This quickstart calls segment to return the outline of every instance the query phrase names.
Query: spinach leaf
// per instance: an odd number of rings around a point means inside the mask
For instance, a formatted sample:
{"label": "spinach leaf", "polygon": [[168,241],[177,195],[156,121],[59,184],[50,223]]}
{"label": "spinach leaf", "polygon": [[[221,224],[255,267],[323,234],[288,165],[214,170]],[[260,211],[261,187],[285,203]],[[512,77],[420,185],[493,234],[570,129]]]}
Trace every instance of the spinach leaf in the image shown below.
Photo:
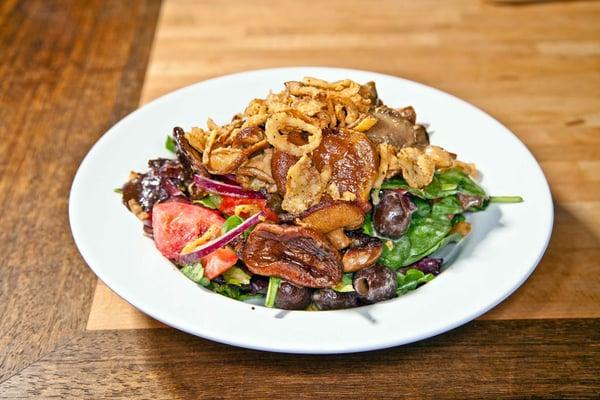
{"label": "spinach leaf", "polygon": [[194,200],[193,203],[200,204],[205,207],[208,208],[213,209],[217,209],[221,203],[222,199],[219,195],[210,194],[203,198],[198,200]]}
{"label": "spinach leaf", "polygon": [[399,268],[404,265],[404,261],[410,256],[411,247],[410,240],[406,234],[399,239],[394,241],[388,240],[384,242],[382,254],[378,261],[382,264],[394,270]]}
{"label": "spinach leaf", "polygon": [[393,241],[389,240],[384,243],[382,254],[379,260],[380,263],[394,270],[411,264],[449,243],[445,240],[452,226],[451,222],[445,215],[440,218],[431,217],[421,218],[413,218],[411,225],[407,233],[399,239]]}
{"label": "spinach leaf", "polygon": [[169,135],[167,135],[165,142],[165,148],[171,152],[174,153],[176,153],[176,146],[173,138]]}
{"label": "spinach leaf", "polygon": [[469,175],[458,169],[452,168],[437,174],[441,185],[456,185],[457,191],[463,194],[482,197],[487,197],[486,193]]}
{"label": "spinach leaf", "polygon": [[453,233],[446,236],[436,243],[431,247],[421,253],[411,254],[404,262],[402,266],[406,266],[412,264],[425,257],[443,248],[451,243],[457,243],[464,237],[457,233]]}
{"label": "spinach leaf", "polygon": [[406,181],[401,177],[395,177],[390,179],[383,182],[380,189],[401,189],[405,190],[414,195],[421,198],[426,198],[422,189],[418,189],[410,187]]}
{"label": "spinach leaf", "polygon": [[413,256],[424,253],[439,242],[447,235],[451,228],[451,222],[446,216],[440,217],[414,218],[407,233],[411,246],[410,255]]}
{"label": "spinach leaf", "polygon": [[443,217],[452,214],[459,214],[463,212],[462,206],[460,202],[456,196],[448,196],[441,199],[440,201],[434,202],[431,212],[433,216]]}
{"label": "spinach leaf", "polygon": [[421,217],[426,217],[430,215],[431,211],[431,206],[429,202],[429,201],[422,199],[418,197],[412,197],[411,200],[415,205],[417,208],[414,213],[414,215]]}
{"label": "spinach leaf", "polygon": [[388,180],[383,183],[381,189],[403,189],[414,195],[423,199],[434,199],[441,198],[461,193],[466,195],[470,195],[484,197],[488,197],[485,192],[474,180],[461,170],[454,168],[435,172],[431,183],[422,189],[411,188],[402,177],[396,177]]}
{"label": "spinach leaf", "polygon": [[434,279],[434,275],[430,274],[425,274],[421,271],[417,269],[410,268],[404,274],[400,273],[397,273],[397,279],[398,287],[396,292],[398,296],[405,294],[409,291],[414,290],[420,285],[428,282]]}
{"label": "spinach leaf", "polygon": [[235,215],[228,217],[223,224],[221,229],[221,233],[224,234],[229,231],[233,229],[239,225],[243,223],[243,219],[238,216]]}

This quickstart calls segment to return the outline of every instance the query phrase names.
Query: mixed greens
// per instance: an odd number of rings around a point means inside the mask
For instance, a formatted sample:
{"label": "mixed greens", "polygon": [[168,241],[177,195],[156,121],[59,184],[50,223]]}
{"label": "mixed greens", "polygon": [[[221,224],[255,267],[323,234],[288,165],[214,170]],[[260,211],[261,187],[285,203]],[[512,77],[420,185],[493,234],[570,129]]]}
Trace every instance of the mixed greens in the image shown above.
{"label": "mixed greens", "polygon": [[[470,225],[466,221],[465,213],[484,211],[491,203],[516,203],[524,201],[520,196],[504,196],[490,197],[481,186],[464,172],[457,169],[449,169],[442,171],[436,171],[432,182],[424,188],[416,189],[409,186],[404,179],[398,177],[384,181],[380,189],[374,190],[371,195],[372,203],[376,206],[382,190],[391,190],[403,192],[415,207],[410,216],[410,224],[405,234],[398,239],[390,239],[378,233],[374,225],[372,212],[367,214],[361,230],[364,234],[380,240],[383,244],[381,255],[377,262],[395,271],[397,278],[396,296],[401,296],[434,279],[441,271],[444,264],[442,258],[436,258],[436,253],[451,244],[459,245],[470,231]],[[236,266],[222,274],[224,282],[212,283],[203,276],[202,263],[183,266],[181,270],[184,275],[196,283],[217,293],[238,300],[245,300],[264,297],[264,306],[274,307],[276,294],[282,279],[275,277],[268,279],[267,290],[257,290],[250,285],[252,276],[240,267]],[[345,273],[339,283],[331,289],[337,292],[342,293],[354,292],[353,273]],[[211,209],[218,209],[222,198],[216,194],[209,194],[194,202]],[[244,221],[241,217],[234,215],[227,218],[222,227],[222,233],[226,233]],[[173,142],[170,136],[166,142],[166,148],[170,150]],[[253,228],[243,233],[247,237]]]}

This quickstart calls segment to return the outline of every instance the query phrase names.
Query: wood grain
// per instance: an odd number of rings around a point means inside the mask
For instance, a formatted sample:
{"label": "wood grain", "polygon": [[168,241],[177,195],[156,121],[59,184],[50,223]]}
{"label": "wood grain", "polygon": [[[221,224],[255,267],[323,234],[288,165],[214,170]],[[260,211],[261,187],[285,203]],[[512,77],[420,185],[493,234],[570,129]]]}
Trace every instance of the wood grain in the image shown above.
{"label": "wood grain", "polygon": [[600,319],[590,320],[514,321],[479,321],[444,335],[412,345],[375,352],[333,356],[305,356],[267,353],[234,348],[199,339],[173,330],[161,329],[138,331],[129,330],[90,332],[31,365],[20,374],[0,384],[0,398],[35,397],[188,399],[193,398],[261,399],[270,398],[380,399],[413,398],[425,399],[538,398],[597,398],[600,381]]}
{"label": "wood grain", "polygon": [[[142,104],[177,88],[211,77],[241,70],[290,65],[332,65],[378,71],[417,80],[440,88],[472,102],[500,119],[526,143],[540,162],[548,178],[555,200],[555,227],[548,252],[530,280],[507,301],[483,317],[487,319],[570,318],[600,317],[600,282],[589,278],[600,274],[600,88],[600,6],[593,3],[553,3],[514,8],[475,1],[454,1],[451,7],[439,7],[436,1],[395,2],[386,0],[373,7],[362,1],[297,2],[254,1],[251,8],[240,1],[199,2],[186,0],[169,0],[164,3],[142,94]],[[156,326],[156,322],[143,317],[99,283],[91,311],[88,329],[148,328]]]}
{"label": "wood grain", "polygon": [[159,6],[157,1],[122,2],[118,1],[50,2],[42,1],[5,1],[0,3],[0,176],[0,252],[0,382],[59,345],[71,339],[85,328],[96,279],[80,257],[72,241],[67,216],[67,198],[72,179],[78,165],[89,148],[107,128],[137,105]]}
{"label": "wood grain", "polygon": [[139,311],[116,294],[107,286],[102,281],[98,281],[95,291],[93,301],[93,307],[88,319],[86,329],[89,330],[106,330],[129,329],[147,329],[165,327],[165,325]]}
{"label": "wood grain", "polygon": [[[307,1],[167,0],[162,9],[143,88],[144,73],[159,7],[158,0],[71,2],[6,0],[0,3],[0,148],[0,372],[0,398],[289,398],[340,398],[597,398],[600,391],[600,284],[597,278],[600,266],[600,2],[554,2],[515,7],[471,0],[434,1],[370,2],[359,0]],[[94,294],[95,278],[75,251],[67,224],[67,194],[75,169],[88,149],[108,127],[137,105],[141,96],[143,103],[178,87],[229,72],[285,65],[328,65],[374,70],[424,82],[470,100],[507,124],[533,151],[550,181],[556,205],[556,224],[549,250],[532,278],[510,299],[480,320],[441,336],[412,345],[370,353],[330,357],[269,354],[217,344],[169,329],[132,329],[162,326],[123,303],[100,283]]]}

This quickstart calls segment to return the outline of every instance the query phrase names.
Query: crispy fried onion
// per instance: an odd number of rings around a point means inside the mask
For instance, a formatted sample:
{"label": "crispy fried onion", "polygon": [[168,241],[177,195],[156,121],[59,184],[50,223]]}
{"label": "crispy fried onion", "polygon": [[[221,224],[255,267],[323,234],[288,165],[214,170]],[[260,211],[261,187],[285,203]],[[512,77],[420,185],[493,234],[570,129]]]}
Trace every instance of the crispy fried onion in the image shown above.
{"label": "crispy fried onion", "polygon": [[402,171],[402,176],[411,187],[420,188],[428,185],[432,181],[434,174],[436,165],[434,160],[430,157],[421,149],[412,147],[407,147],[400,150],[397,155],[399,164]]}
{"label": "crispy fried onion", "polygon": [[[280,112],[273,115],[266,121],[265,132],[268,142],[277,149],[298,157],[300,157],[312,151],[318,147],[321,141],[322,131],[319,127],[308,123],[299,118],[293,117],[284,112]],[[303,132],[309,133],[308,139],[308,143],[301,145],[295,145],[287,140],[287,136],[281,133],[284,128],[295,130],[299,130]]]}
{"label": "crispy fried onion", "polygon": [[472,177],[475,178],[477,177],[477,172],[476,165],[473,163],[468,163],[458,160],[453,160],[452,167],[453,168],[458,168]]}
{"label": "crispy fried onion", "polygon": [[325,169],[320,173],[313,164],[311,158],[305,154],[288,170],[286,184],[286,193],[282,203],[282,209],[293,214],[298,214],[319,202],[324,191],[325,191],[331,177],[331,169]]}
{"label": "crispy fried onion", "polygon": [[[242,113],[236,114],[230,123],[221,126],[209,118],[206,129],[194,128],[186,134],[186,138],[194,148],[202,154],[202,163],[212,174],[225,174],[233,172],[242,165],[256,152],[271,146],[298,157],[310,152],[320,145],[322,129],[345,127],[362,131],[369,129],[378,121],[368,114],[377,98],[373,84],[362,85],[350,80],[330,82],[308,77],[300,81],[285,82],[285,90],[278,93],[271,93],[264,99],[253,99]],[[238,137],[245,134],[245,130],[257,128],[264,136],[251,144],[246,138],[242,141]],[[290,133],[301,133],[308,143],[287,140]]]}
{"label": "crispy fried onion", "polygon": [[457,167],[470,174],[477,173],[474,164],[469,164],[456,160],[456,155],[447,151],[440,147],[431,145],[423,148],[419,147],[406,147],[398,150],[394,147],[384,143],[379,145],[380,161],[380,166],[374,187],[380,187],[384,179],[389,178],[401,173],[403,177],[410,186],[416,188],[421,188],[431,183],[436,170]]}
{"label": "crispy fried onion", "polygon": [[391,158],[396,158],[395,153],[395,148],[387,143],[381,143],[378,147],[380,158],[379,168],[378,171],[378,175],[373,185],[374,188],[380,188],[384,180],[388,177],[390,169],[389,167]]}

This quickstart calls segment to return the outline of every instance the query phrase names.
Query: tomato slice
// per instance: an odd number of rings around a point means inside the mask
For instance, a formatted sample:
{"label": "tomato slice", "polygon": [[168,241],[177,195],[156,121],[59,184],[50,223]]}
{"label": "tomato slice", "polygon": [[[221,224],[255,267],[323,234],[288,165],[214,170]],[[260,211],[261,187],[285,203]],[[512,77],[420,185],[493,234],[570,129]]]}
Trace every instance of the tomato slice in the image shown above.
{"label": "tomato slice", "polygon": [[204,275],[210,280],[211,280],[228,270],[235,265],[238,259],[234,251],[226,247],[223,247],[206,256],[201,259],[204,270]]}
{"label": "tomato slice", "polygon": [[209,227],[215,224],[221,227],[224,222],[224,218],[217,212],[197,205],[179,202],[166,202],[157,204],[153,207],[152,214],[153,233],[155,244],[159,251],[166,257],[170,259],[175,260],[186,243],[201,236]]}
{"label": "tomato slice", "polygon": [[[276,222],[278,219],[277,215],[267,206],[267,201],[264,199],[238,198],[227,196],[221,195],[222,199],[219,206],[219,210],[223,213],[227,215],[235,215],[235,207],[239,205],[255,205],[265,213],[265,217],[268,219]],[[248,215],[242,215],[242,217],[248,217]]]}

